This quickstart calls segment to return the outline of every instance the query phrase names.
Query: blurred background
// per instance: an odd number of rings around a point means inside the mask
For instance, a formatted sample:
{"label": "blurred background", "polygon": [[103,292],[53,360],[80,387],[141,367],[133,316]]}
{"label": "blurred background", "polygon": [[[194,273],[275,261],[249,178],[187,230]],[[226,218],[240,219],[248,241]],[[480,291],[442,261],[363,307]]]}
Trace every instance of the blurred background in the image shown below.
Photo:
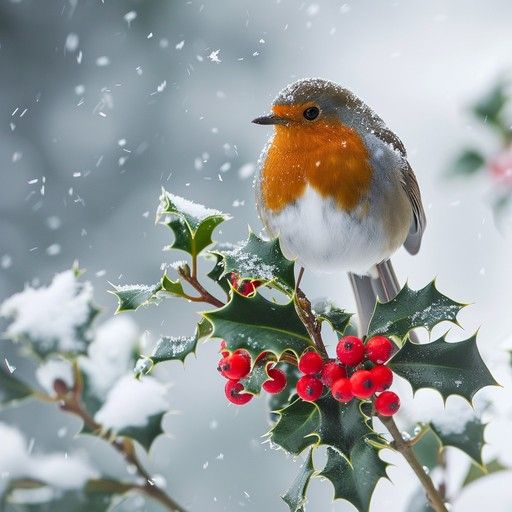
{"label": "blurred background", "polygon": [[[93,284],[105,319],[115,311],[115,300],[106,291],[112,283],[154,283],[161,277],[160,265],[177,255],[161,252],[171,233],[153,223],[160,188],[233,214],[216,238],[235,242],[246,237],[248,225],[260,230],[253,199],[252,172],[271,129],[250,124],[252,118],[266,111],[278,90],[300,77],[319,76],[344,84],[373,107],[404,142],[419,180],[428,217],[428,226],[421,253],[413,258],[401,251],[394,260],[401,279],[418,288],[436,276],[440,289],[461,301],[475,303],[461,314],[462,324],[468,332],[480,327],[480,347],[485,354],[498,349],[510,334],[509,319],[512,297],[512,241],[496,228],[489,202],[492,185],[484,174],[469,181],[446,179],[446,172],[461,146],[475,143],[490,153],[500,148],[481,120],[468,116],[468,107],[512,65],[512,3],[508,0],[397,1],[197,0],[0,0],[0,301],[35,279],[45,284],[77,258]],[[169,493],[193,511],[286,511],[279,497],[293,479],[299,464],[261,442],[268,425],[265,400],[255,400],[241,410],[227,405],[222,391],[223,383],[216,371],[217,343],[199,346],[197,358],[190,357],[185,365],[167,364],[158,373],[173,384],[171,398],[175,414],[165,417],[166,434],[153,445],[150,464],[167,479]],[[161,335],[190,335],[197,317],[194,306],[166,300],[159,308],[149,308],[132,315],[150,341]],[[57,435],[63,418],[21,409],[3,411],[0,420],[21,426],[27,437],[59,450],[85,442],[73,439],[73,433]],[[396,483],[382,482],[375,495],[374,510],[404,510],[416,483],[402,466],[389,470]],[[312,297],[329,296],[348,309],[354,308],[346,276],[307,275],[304,288]],[[346,502],[331,503],[332,489],[329,483],[313,481],[308,511],[352,510]],[[120,473],[125,469],[102,452],[95,462]],[[2,358],[23,369],[22,355],[2,350]],[[460,510],[481,510],[476,494]]]}

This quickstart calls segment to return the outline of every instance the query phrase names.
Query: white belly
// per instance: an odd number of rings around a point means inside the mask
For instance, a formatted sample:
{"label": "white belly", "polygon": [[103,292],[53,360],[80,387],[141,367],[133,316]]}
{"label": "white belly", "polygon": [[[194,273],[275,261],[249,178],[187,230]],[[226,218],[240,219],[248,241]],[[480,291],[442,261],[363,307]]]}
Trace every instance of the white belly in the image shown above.
{"label": "white belly", "polygon": [[292,205],[275,214],[268,211],[263,213],[265,222],[274,236],[279,236],[282,249],[287,257],[296,258],[299,264],[310,270],[325,272],[348,271],[362,275],[367,273],[372,266],[388,258],[397,247],[389,248],[389,238],[385,232],[384,224],[377,215],[365,215],[356,208],[353,212],[347,213],[335,207],[332,200],[323,198],[312,188],[308,187],[304,195]]}

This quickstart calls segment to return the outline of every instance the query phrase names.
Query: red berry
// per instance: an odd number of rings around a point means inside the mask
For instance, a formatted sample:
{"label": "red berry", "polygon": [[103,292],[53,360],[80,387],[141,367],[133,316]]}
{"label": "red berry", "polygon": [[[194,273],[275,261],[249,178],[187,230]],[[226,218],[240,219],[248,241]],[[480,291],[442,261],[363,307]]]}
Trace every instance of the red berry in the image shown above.
{"label": "red berry", "polygon": [[218,369],[223,376],[232,380],[238,380],[244,378],[249,374],[251,367],[251,360],[249,354],[242,350],[237,350],[232,354],[222,358],[219,363]]}
{"label": "red berry", "polygon": [[256,288],[252,282],[250,281],[243,281],[240,286],[238,290],[241,295],[246,296],[250,295],[255,292]]}
{"label": "red berry", "polygon": [[382,365],[378,365],[370,370],[374,381],[377,392],[385,391],[390,387],[393,381],[393,373],[389,367]]}
{"label": "red berry", "polygon": [[344,336],[339,341],[336,350],[337,356],[341,363],[350,366],[356,366],[363,361],[364,353],[364,345],[361,339],[354,336]]}
{"label": "red berry", "polygon": [[323,386],[321,381],[314,377],[309,375],[305,375],[298,380],[296,386],[296,390],[300,398],[306,401],[316,401],[321,395],[323,390]]}
{"label": "red berry", "polygon": [[365,346],[366,354],[369,360],[377,364],[381,364],[386,362],[390,358],[393,351],[393,343],[387,337],[381,336],[375,336],[368,340]]}
{"label": "red berry", "polygon": [[363,399],[367,399],[374,393],[376,389],[374,379],[371,372],[366,370],[358,370],[350,377],[350,381],[353,395],[358,398]]}
{"label": "red berry", "polygon": [[243,385],[239,382],[235,380],[227,380],[225,387],[225,393],[228,400],[232,403],[238,405],[243,405],[249,402],[253,397],[253,395],[249,393],[245,393]]}
{"label": "red berry", "polygon": [[259,354],[256,359],[255,362],[258,362],[267,357],[271,353],[264,351]]}
{"label": "red berry", "polygon": [[353,399],[353,395],[352,388],[350,380],[347,378],[341,378],[336,381],[333,385],[331,390],[334,398],[340,402],[346,403]]}
{"label": "red berry", "polygon": [[298,363],[298,367],[301,372],[307,375],[312,375],[317,374],[321,372],[324,364],[322,357],[316,352],[312,351],[308,351],[303,354],[300,358]]}
{"label": "red berry", "polygon": [[276,394],[281,392],[285,389],[287,381],[286,374],[281,370],[277,368],[270,368],[267,372],[270,380],[265,381],[262,386],[265,391],[272,394]]}
{"label": "red berry", "polygon": [[400,408],[400,399],[394,392],[390,391],[383,391],[375,400],[375,408],[378,414],[384,416],[391,416],[395,414]]}
{"label": "red berry", "polygon": [[321,375],[321,379],[324,385],[330,388],[337,380],[348,377],[345,368],[341,367],[338,363],[334,362],[328,362],[324,367]]}

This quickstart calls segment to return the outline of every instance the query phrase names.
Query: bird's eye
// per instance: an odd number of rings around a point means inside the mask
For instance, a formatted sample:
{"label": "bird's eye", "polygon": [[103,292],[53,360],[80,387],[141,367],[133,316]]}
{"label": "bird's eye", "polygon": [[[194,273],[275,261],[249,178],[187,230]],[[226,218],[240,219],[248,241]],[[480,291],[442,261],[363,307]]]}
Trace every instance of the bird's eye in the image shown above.
{"label": "bird's eye", "polygon": [[320,111],[317,107],[313,106],[306,109],[303,113],[304,118],[310,121],[312,121],[317,118],[320,112]]}

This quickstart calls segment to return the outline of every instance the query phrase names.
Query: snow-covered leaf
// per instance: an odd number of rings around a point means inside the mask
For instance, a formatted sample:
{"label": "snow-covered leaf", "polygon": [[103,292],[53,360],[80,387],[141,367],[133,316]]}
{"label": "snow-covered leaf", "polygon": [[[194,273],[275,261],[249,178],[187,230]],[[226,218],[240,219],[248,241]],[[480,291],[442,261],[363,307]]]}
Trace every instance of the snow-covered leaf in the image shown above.
{"label": "snow-covered leaf", "polygon": [[306,499],[306,493],[311,477],[314,475],[315,471],[313,464],[312,454],[313,450],[311,448],[306,459],[293,483],[286,493],[282,498],[289,507],[291,512],[302,512]]}
{"label": "snow-covered leaf", "polygon": [[116,435],[126,437],[135,440],[144,447],[146,451],[149,451],[153,442],[158,436],[164,432],[162,428],[162,419],[164,414],[163,412],[151,416],[147,418],[145,425],[141,426],[128,426],[119,430]]}
{"label": "snow-covered leaf", "polygon": [[149,373],[155,364],[167,361],[178,360],[184,363],[186,358],[190,354],[195,353],[197,347],[197,343],[202,339],[210,336],[212,332],[212,325],[207,319],[203,318],[197,323],[195,334],[190,337],[161,337],[158,341],[151,355],[149,356],[141,356],[137,362],[134,371],[137,378]]}
{"label": "snow-covered leaf", "polygon": [[377,483],[382,478],[387,478],[386,471],[387,464],[380,459],[377,449],[361,438],[354,446],[350,452],[351,457],[347,458],[332,448],[328,448],[328,459],[325,467],[319,475],[330,480],[334,488],[334,498],[348,500],[360,512],[367,512],[370,506],[370,502]]}
{"label": "snow-covered leaf", "polygon": [[262,352],[267,351],[272,352],[278,356],[288,350],[300,355],[307,348],[313,344],[303,324],[296,313],[295,307],[292,301],[284,305],[277,304],[266,299],[257,293],[250,297],[246,297],[234,292],[229,303],[221,308],[203,314],[213,325],[213,331],[212,336],[224,339],[229,350],[233,351],[240,348],[246,349],[254,359]]}
{"label": "snow-covered leaf", "polygon": [[168,226],[173,232],[175,237],[174,242],[167,248],[181,250],[190,254],[194,257],[196,256],[207,247],[213,243],[212,236],[214,229],[224,221],[230,219],[230,216],[214,209],[208,208],[163,190],[160,199],[160,204],[157,213],[157,220]]}
{"label": "snow-covered leaf", "polygon": [[453,394],[462,396],[470,401],[478,390],[484,387],[497,384],[481,357],[476,342],[476,335],[472,335],[469,339],[458,342],[447,342],[443,336],[432,342],[424,344],[416,344],[407,339],[403,346],[392,358],[389,363],[390,368],[396,373],[409,381],[414,391],[423,388],[431,388],[437,390],[444,399]]}
{"label": "snow-covered leaf", "polygon": [[295,285],[294,268],[294,262],[286,258],[282,253],[278,239],[274,239],[269,241],[265,241],[250,231],[248,239],[231,249],[227,250],[214,251],[222,258],[223,264],[223,276],[233,272],[243,279],[257,280],[267,282],[273,282],[290,293],[293,291]]}
{"label": "snow-covered leaf", "polygon": [[153,285],[144,285],[140,284],[130,285],[112,285],[114,290],[109,292],[116,296],[118,301],[118,307],[115,313],[119,313],[125,311],[136,310],[142,306],[157,302],[157,295],[162,289],[162,283],[160,282]]}
{"label": "snow-covered leaf", "polygon": [[394,299],[386,303],[377,302],[368,330],[369,337],[378,334],[397,337],[401,340],[414,328],[423,327],[430,331],[437,324],[444,321],[456,322],[457,313],[466,305],[454,301],[441,293],[436,289],[434,280],[422,289],[417,291],[413,290],[406,284]]}

